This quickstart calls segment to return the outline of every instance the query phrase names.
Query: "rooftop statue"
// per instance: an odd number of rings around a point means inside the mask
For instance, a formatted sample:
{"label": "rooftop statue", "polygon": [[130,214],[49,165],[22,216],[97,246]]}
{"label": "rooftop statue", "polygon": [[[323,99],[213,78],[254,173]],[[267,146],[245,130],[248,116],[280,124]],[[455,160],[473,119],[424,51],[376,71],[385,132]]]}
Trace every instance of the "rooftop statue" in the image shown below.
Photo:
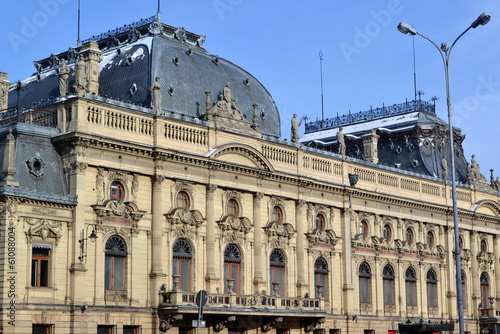
{"label": "rooftop statue", "polygon": [[80,96],[84,94],[86,91],[87,82],[86,75],[86,66],[83,60],[80,58],[75,64],[75,81],[74,86],[76,95]]}
{"label": "rooftop statue", "polygon": [[59,70],[59,86],[60,96],[62,97],[68,94],[68,81],[70,72],[70,68],[69,67],[66,63],[65,59],[61,59],[61,67]]}
{"label": "rooftop statue", "polygon": [[447,160],[445,156],[444,155],[441,161],[442,173],[442,179],[446,180],[448,175],[448,165]]}
{"label": "rooftop statue", "polygon": [[298,142],[299,138],[299,128],[304,120],[305,118],[306,117],[302,117],[300,121],[297,121],[297,114],[294,114],[292,119],[291,122],[291,141],[294,142]]}
{"label": "rooftop statue", "polygon": [[155,110],[158,114],[161,110],[162,98],[160,81],[160,77],[156,75],[155,80],[150,87],[151,95],[151,108]]}
{"label": "rooftop statue", "polygon": [[337,139],[338,143],[338,153],[342,155],[342,159],[345,159],[345,156],[346,148],[344,135],[342,131],[343,131],[343,127],[340,127],[338,132],[336,134]]}

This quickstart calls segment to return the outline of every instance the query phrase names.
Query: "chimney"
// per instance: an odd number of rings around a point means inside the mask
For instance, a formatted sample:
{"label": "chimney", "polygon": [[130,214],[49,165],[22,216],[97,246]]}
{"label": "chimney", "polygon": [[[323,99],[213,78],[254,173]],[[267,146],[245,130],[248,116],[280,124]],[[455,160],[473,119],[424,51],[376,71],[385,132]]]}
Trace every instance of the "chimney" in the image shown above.
{"label": "chimney", "polygon": [[85,92],[98,94],[99,90],[99,64],[101,52],[98,45],[95,41],[89,41],[82,45],[80,49],[79,55],[85,64],[86,77],[86,81]]}
{"label": "chimney", "polygon": [[364,155],[364,159],[369,162],[378,163],[379,159],[378,158],[378,140],[379,136],[376,133],[376,131],[377,130],[373,129],[368,131],[362,136],[363,141]]}
{"label": "chimney", "polygon": [[0,72],[0,112],[6,112],[8,108],[8,98],[9,88],[11,84],[8,80],[8,74],[4,72]]}

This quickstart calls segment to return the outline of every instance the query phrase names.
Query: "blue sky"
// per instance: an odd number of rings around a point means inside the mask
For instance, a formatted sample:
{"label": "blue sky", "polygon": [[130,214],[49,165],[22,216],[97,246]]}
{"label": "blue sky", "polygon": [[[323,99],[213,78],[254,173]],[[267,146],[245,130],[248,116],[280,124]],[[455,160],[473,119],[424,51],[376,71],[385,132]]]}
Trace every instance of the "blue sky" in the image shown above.
{"label": "blue sky", "polygon": [[[500,44],[498,40],[500,29],[500,7],[496,0],[443,0],[437,1],[419,0],[360,0],[344,1],[322,0],[305,1],[263,0],[195,0],[171,1],[161,0],[161,19],[165,23],[208,36],[204,46],[210,52],[238,64],[259,79],[271,93],[281,114],[282,138],[290,138],[290,121],[293,114],[306,115],[312,120],[321,119],[321,104],[319,50],[323,53],[324,110],[326,118],[351,112],[355,112],[401,102],[414,97],[413,78],[412,37],[400,34],[396,28],[399,22],[406,21],[438,44],[445,42],[451,43],[462,32],[484,11],[493,17],[487,25],[472,29],[460,39],[452,53],[450,63],[451,91],[454,109],[453,124],[461,128],[467,136],[463,144],[467,161],[475,153],[482,172],[488,180],[492,167],[500,177],[500,160],[498,156],[500,89]],[[35,71],[33,62],[76,46],[77,30],[77,0],[30,0],[11,2],[4,8],[0,28],[0,71],[8,73],[11,81],[25,78]],[[100,0],[81,0],[81,39],[155,15],[158,1]],[[437,50],[427,41],[417,35],[415,39],[417,78],[417,89],[424,92],[423,99],[428,100],[433,96],[440,98],[436,103],[438,116],[447,120],[443,64]]]}

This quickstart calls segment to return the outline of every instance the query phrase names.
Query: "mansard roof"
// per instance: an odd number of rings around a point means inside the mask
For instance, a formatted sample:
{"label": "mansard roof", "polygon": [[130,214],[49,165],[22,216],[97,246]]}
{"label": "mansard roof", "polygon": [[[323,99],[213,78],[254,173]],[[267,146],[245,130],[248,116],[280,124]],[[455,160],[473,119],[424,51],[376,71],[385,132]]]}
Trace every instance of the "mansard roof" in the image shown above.
{"label": "mansard roof", "polygon": [[[156,77],[160,78],[162,97],[161,109],[166,114],[175,114],[201,118],[206,112],[206,91],[211,91],[210,102],[215,105],[226,84],[231,83],[232,97],[237,100],[237,106],[247,121],[252,123],[254,111],[253,105],[257,103],[258,121],[262,134],[276,138],[280,137],[280,116],[273,99],[265,87],[251,74],[233,63],[210,53],[203,46],[205,36],[195,34],[188,31],[161,23],[153,17],[93,37],[81,42],[96,41],[102,53],[99,64],[99,95],[105,97],[150,108],[151,102],[150,86]],[[23,86],[20,92],[20,103],[22,108],[34,108],[42,101],[53,100],[59,96],[58,71],[61,65],[61,59],[65,59],[71,69],[69,87],[74,83],[74,66],[80,48],[70,48],[68,51],[34,62],[37,70],[33,75],[22,82]],[[14,108],[17,104],[16,90],[13,84],[9,97],[9,108]],[[70,95],[75,90],[70,87]]]}

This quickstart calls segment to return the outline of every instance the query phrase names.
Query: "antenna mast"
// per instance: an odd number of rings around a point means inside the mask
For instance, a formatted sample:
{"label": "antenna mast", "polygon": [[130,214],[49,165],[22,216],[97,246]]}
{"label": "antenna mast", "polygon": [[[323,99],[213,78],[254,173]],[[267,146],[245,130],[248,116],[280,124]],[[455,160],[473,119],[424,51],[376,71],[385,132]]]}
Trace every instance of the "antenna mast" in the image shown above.
{"label": "antenna mast", "polygon": [[414,78],[414,101],[418,100],[417,99],[417,84],[416,73],[416,69],[415,44],[415,37],[413,34],[412,38],[413,38],[412,44],[413,42],[413,60]]}
{"label": "antenna mast", "polygon": [[78,18],[77,23],[78,21],[77,34],[77,46],[78,48],[81,44],[80,39],[80,0],[78,0]]}
{"label": "antenna mast", "polygon": [[323,85],[322,68],[323,54],[321,50],[321,48],[319,53],[320,65],[320,71],[321,89],[321,101],[322,115],[321,128],[324,128],[324,123],[325,125],[324,118],[324,106],[323,89]]}
{"label": "antenna mast", "polygon": [[161,12],[160,14],[160,4],[161,0],[158,0],[158,4],[157,15],[157,20],[160,21],[161,21],[160,16]]}

